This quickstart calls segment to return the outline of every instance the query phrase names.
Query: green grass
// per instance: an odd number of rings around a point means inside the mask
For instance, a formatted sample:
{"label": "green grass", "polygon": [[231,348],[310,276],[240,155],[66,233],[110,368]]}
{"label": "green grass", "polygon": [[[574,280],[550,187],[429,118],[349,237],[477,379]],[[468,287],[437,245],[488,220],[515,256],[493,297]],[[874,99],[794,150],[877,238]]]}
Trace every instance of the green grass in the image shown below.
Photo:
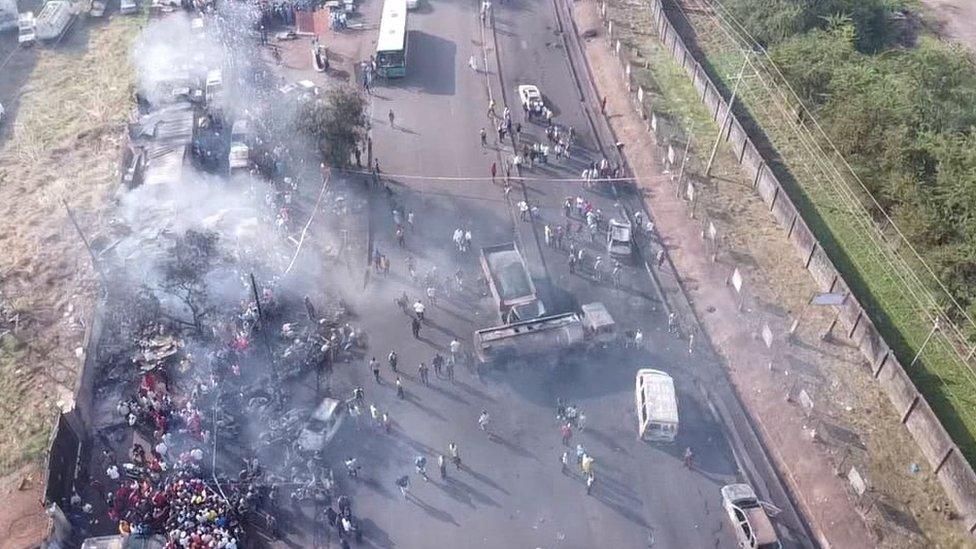
{"label": "green grass", "polygon": [[[908,368],[932,327],[922,315],[911,293],[931,294],[933,288],[903,278],[907,272],[905,268],[895,268],[868,233],[876,229],[869,215],[840,198],[833,186],[808,158],[808,153],[788,125],[791,121],[782,113],[769,108],[769,97],[761,89],[745,85],[740,87],[738,103],[764,132],[780,161],[776,168],[777,174],[798,209],[871,318],[970,463],[976,463],[976,396],[972,374],[945,337],[940,333],[930,341],[915,366]],[[648,68],[636,69],[636,82],[653,93],[651,101],[656,111],[665,113],[694,128],[694,138],[699,144],[713,140],[717,126],[701,102],[686,72],[677,65],[656,37],[633,30],[654,28],[635,10],[611,9],[611,17],[626,24],[614,24],[621,42],[639,50],[638,66],[646,59]],[[707,61],[713,78],[732,80],[742,66],[742,55],[719,44],[700,44],[708,56]],[[912,257],[900,256],[910,269],[921,272]],[[725,81],[726,90],[733,87]]]}

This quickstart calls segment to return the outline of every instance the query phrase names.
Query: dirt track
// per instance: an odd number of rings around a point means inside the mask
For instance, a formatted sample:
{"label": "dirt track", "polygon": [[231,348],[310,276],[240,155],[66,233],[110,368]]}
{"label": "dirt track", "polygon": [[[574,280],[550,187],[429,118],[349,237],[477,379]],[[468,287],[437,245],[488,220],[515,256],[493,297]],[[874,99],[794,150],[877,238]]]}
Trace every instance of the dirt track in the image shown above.
{"label": "dirt track", "polygon": [[934,17],[934,21],[937,25],[937,32],[948,38],[959,42],[976,52],[976,3],[971,0],[921,0],[922,4],[930,8]]}

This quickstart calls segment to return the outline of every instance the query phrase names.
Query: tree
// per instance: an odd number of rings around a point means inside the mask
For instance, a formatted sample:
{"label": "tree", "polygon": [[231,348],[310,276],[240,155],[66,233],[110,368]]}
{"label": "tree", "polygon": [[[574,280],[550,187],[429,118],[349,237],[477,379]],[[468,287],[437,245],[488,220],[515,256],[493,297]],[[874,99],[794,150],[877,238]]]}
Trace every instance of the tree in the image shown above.
{"label": "tree", "polygon": [[299,112],[298,126],[299,130],[315,139],[318,147],[329,164],[342,167],[348,165],[353,152],[365,134],[366,125],[365,102],[362,97],[351,88],[343,87],[329,90],[323,98],[313,98],[303,104]]}
{"label": "tree", "polygon": [[219,237],[217,233],[212,231],[199,231],[191,229],[177,238],[161,266],[162,274],[161,289],[180,300],[192,315],[192,321],[187,323],[192,325],[203,334],[204,321],[215,309],[209,302],[207,288],[206,277],[220,261],[218,245]]}

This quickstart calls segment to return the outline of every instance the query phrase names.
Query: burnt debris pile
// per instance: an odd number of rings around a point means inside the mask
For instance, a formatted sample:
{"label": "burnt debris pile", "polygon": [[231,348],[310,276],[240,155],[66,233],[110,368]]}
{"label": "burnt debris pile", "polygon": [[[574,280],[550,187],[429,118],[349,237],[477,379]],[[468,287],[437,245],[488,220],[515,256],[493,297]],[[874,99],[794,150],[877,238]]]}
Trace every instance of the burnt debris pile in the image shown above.
{"label": "burnt debris pile", "polygon": [[[333,365],[361,357],[367,341],[336,286],[324,284],[332,267],[352,260],[344,257],[348,201],[357,205],[351,190],[326,192],[315,146],[293,129],[298,100],[293,86],[284,88],[256,53],[258,12],[244,4],[222,4],[219,9],[166,15],[143,30],[132,58],[139,72],[138,110],[133,119],[112,235],[101,235],[96,246],[107,288],[95,358],[94,405],[88,461],[71,497],[69,517],[80,537],[120,534],[153,537],[168,547],[240,547],[249,536],[277,537],[280,509],[290,500],[293,509],[284,519],[308,518],[300,508],[314,506],[313,519],[345,520],[346,531],[357,531],[348,497],[339,497],[323,447],[335,433],[340,415],[357,401],[332,398],[331,375]],[[309,246],[300,247],[306,223],[320,202],[327,218]]]}

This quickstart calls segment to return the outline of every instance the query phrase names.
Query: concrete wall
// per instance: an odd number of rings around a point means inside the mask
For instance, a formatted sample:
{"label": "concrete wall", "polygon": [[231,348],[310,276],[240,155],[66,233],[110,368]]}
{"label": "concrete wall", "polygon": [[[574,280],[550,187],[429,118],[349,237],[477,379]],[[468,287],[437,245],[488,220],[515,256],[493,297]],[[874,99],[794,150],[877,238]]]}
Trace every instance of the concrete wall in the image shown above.
{"label": "concrete wall", "polygon": [[733,117],[731,121],[731,126],[728,139],[730,146],[737,161],[741,163],[743,162],[743,155],[748,139],[745,131],[737,119]]}
{"label": "concrete wall", "polygon": [[771,212],[779,225],[783,229],[789,231],[797,215],[797,211],[794,205],[785,194],[780,193],[773,205]]}
{"label": "concrete wall", "polygon": [[[964,518],[967,529],[972,533],[976,528],[976,472],[959,452],[923,397],[919,393],[853,294],[839,312],[839,323],[857,345],[876,373],[877,380],[934,470],[938,471],[937,478],[958,511]],[[798,255],[820,287],[825,291],[847,292],[848,288],[830,259],[822,249],[773,174],[765,167],[766,161],[739,121],[734,118],[728,131],[728,140],[734,156],[753,183],[759,195],[770,208],[779,225],[785,230]],[[652,16],[661,37],[679,65],[685,67],[700,98],[720,124],[724,117],[725,100],[675,31],[661,0],[651,0]]]}
{"label": "concrete wall", "polygon": [[749,179],[755,184],[756,179],[764,166],[765,162],[757,148],[751,140],[747,140],[743,153],[741,163],[744,170]]}
{"label": "concrete wall", "polygon": [[818,245],[811,257],[808,267],[810,273],[819,286],[822,291],[828,291],[833,284],[838,276],[837,270],[835,269],[828,256],[824,250]]}
{"label": "concrete wall", "polygon": [[764,167],[759,176],[756,188],[759,195],[767,206],[771,208],[780,188],[779,183],[775,176],[768,167]]}

